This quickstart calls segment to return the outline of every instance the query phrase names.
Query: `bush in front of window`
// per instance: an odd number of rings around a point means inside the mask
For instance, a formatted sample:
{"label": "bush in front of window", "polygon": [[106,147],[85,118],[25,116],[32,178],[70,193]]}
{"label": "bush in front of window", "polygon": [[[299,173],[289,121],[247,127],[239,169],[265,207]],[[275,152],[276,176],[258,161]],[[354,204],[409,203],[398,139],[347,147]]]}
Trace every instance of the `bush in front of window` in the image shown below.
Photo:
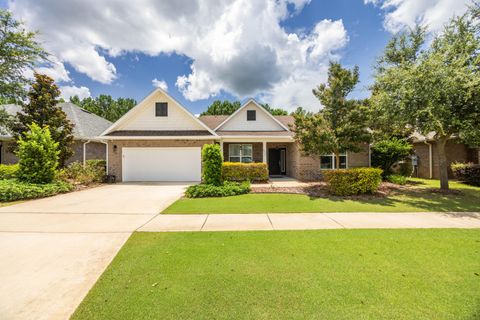
{"label": "bush in front of window", "polygon": [[218,186],[210,184],[204,184],[204,183],[188,187],[184,195],[189,198],[221,197],[233,196],[237,195],[250,193],[250,186],[249,182],[245,182],[239,183],[226,181],[223,185]]}
{"label": "bush in front of window", "polygon": [[269,176],[267,164],[265,163],[250,163],[228,162],[224,162],[222,166],[222,176],[225,181],[241,181],[258,182],[267,181]]}
{"label": "bush in front of window", "polygon": [[343,169],[328,171],[324,172],[324,176],[329,192],[335,195],[344,196],[373,193],[377,191],[382,181],[382,170],[378,168],[355,168],[353,169]]}
{"label": "bush in front of window", "polygon": [[223,160],[221,152],[220,146],[216,144],[207,144],[202,148],[202,153],[203,171],[202,176],[204,184],[209,184],[219,186],[222,184],[222,166]]}

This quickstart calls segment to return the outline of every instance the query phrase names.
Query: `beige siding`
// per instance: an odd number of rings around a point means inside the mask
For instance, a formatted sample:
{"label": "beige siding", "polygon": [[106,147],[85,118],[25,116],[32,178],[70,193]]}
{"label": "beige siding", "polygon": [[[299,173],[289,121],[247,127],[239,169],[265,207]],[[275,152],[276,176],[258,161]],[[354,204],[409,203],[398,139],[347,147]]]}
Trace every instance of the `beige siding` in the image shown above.
{"label": "beige siding", "polygon": [[[286,130],[280,125],[265,112],[258,107],[255,103],[251,102],[247,106],[242,109],[219,128],[219,130],[226,131],[281,131]],[[256,121],[247,121],[247,110],[256,110]]]}

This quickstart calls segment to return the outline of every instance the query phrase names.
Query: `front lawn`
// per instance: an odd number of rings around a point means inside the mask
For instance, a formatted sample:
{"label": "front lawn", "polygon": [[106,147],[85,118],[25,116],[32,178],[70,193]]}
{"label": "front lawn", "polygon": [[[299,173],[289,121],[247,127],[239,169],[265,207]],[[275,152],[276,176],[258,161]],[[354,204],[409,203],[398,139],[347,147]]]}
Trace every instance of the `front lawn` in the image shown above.
{"label": "front lawn", "polygon": [[71,319],[479,319],[480,312],[480,230],[342,230],[263,232],[169,233],[135,233],[128,241],[73,315]]}
{"label": "front lawn", "polygon": [[450,182],[451,189],[460,191],[460,194],[445,194],[433,192],[431,188],[439,188],[439,180],[410,179],[410,183],[415,183],[407,190],[398,192],[394,195],[383,197],[372,197],[353,199],[349,199],[338,197],[328,197],[314,198],[306,195],[290,194],[249,194],[232,197],[193,199],[182,198],[163,211],[167,214],[222,213],[278,213],[301,212],[392,212],[457,211],[480,211],[480,188],[466,185],[456,182]]}

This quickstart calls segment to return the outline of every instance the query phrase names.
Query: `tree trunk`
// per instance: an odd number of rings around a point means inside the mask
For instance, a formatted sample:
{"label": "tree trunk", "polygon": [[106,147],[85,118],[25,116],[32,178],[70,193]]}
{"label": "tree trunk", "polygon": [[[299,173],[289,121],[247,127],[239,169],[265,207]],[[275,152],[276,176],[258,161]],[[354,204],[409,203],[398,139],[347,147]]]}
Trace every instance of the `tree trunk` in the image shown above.
{"label": "tree trunk", "polygon": [[339,153],[335,153],[335,169],[340,169],[340,157]]}
{"label": "tree trunk", "polygon": [[439,161],[440,185],[441,190],[447,191],[449,190],[448,175],[448,167],[446,155],[445,150],[445,146],[447,141],[447,137],[445,136],[440,138],[437,142],[438,155]]}

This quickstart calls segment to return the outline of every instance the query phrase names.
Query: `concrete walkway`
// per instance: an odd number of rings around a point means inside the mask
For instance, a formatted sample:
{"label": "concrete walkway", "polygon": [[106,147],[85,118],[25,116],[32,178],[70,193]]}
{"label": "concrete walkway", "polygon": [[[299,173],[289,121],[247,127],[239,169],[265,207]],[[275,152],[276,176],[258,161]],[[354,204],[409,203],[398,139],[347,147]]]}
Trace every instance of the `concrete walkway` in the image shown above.
{"label": "concrete walkway", "polygon": [[304,214],[300,213],[276,214],[222,214],[200,215],[159,215],[141,227],[138,231],[155,232],[182,231],[232,231],[255,230],[298,230],[331,229],[392,228],[480,228],[480,213],[421,213],[312,213]]}

